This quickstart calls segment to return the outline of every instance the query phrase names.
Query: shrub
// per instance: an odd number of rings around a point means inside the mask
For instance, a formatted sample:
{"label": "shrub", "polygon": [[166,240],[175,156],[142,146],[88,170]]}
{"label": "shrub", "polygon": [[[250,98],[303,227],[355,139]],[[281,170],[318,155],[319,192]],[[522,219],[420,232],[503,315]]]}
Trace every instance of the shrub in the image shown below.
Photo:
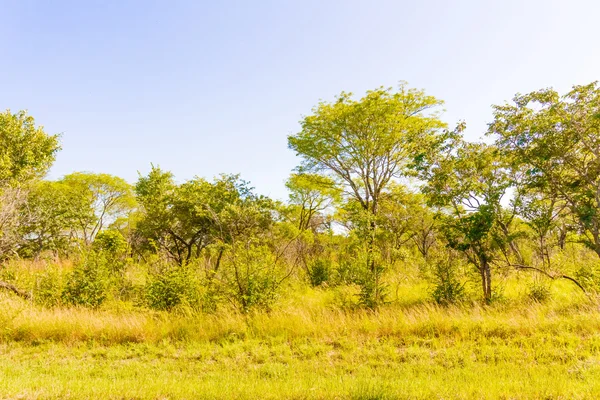
{"label": "shrub", "polygon": [[101,253],[106,259],[108,268],[111,273],[118,275],[123,274],[126,266],[125,259],[127,248],[127,241],[119,231],[115,230],[107,230],[99,233],[96,237],[93,244],[93,248],[97,253]]}
{"label": "shrub", "polygon": [[360,287],[359,302],[364,307],[373,309],[386,302],[388,295],[388,286],[381,280],[384,270],[383,266],[377,265],[374,271],[364,268],[362,275],[356,282]]}
{"label": "shrub", "polygon": [[587,291],[600,292],[600,266],[595,263],[586,263],[579,268],[575,273],[575,277]]}
{"label": "shrub", "polygon": [[150,273],[146,288],[146,300],[149,307],[158,310],[171,310],[177,307],[183,306],[198,309],[202,303],[202,298],[199,281],[189,266],[181,266],[174,264],[164,264],[159,266],[156,270]]}
{"label": "shrub", "polygon": [[61,296],[64,303],[95,308],[99,307],[107,298],[110,279],[106,264],[106,259],[97,253],[91,252],[86,255],[80,263],[76,264],[72,272],[68,275],[66,283]]}
{"label": "shrub", "polygon": [[465,283],[461,283],[458,277],[458,264],[455,258],[451,254],[441,255],[436,259],[431,259],[433,269],[432,273],[434,286],[431,295],[436,303],[442,305],[456,304],[462,301],[466,298]]}
{"label": "shrub", "polygon": [[316,259],[311,262],[307,268],[307,272],[308,276],[311,286],[316,287],[321,285],[329,281],[331,276],[332,267],[332,263],[330,259]]}
{"label": "shrub", "polygon": [[245,313],[257,309],[270,310],[271,306],[278,297],[278,288],[289,274],[285,269],[284,262],[281,257],[277,257],[268,246],[252,244],[244,247],[231,248],[227,253],[222,285],[230,300],[239,310]]}
{"label": "shrub", "polygon": [[344,285],[347,284],[356,284],[361,278],[362,273],[361,268],[365,268],[361,265],[357,265],[359,264],[354,258],[348,257],[344,257],[339,260],[337,267],[335,271],[334,279],[336,284]]}
{"label": "shrub", "polygon": [[542,303],[550,299],[551,297],[550,285],[549,284],[538,279],[535,279],[529,287],[529,291],[528,295],[530,299],[536,302]]}
{"label": "shrub", "polygon": [[52,266],[51,266],[37,277],[35,289],[33,295],[34,301],[42,305],[51,307],[60,305],[63,301],[64,279],[64,274],[62,273]]}

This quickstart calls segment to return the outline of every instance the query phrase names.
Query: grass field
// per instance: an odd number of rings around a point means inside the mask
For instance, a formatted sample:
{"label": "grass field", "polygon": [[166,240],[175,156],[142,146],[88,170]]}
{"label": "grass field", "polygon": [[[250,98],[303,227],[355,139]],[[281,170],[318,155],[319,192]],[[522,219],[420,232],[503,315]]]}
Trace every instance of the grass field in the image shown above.
{"label": "grass field", "polygon": [[597,301],[580,295],[566,284],[554,284],[552,299],[542,304],[516,298],[488,308],[475,304],[445,308],[418,299],[418,291],[405,288],[407,301],[386,306],[376,312],[357,310],[349,311],[327,305],[326,291],[309,290],[270,313],[247,316],[236,314],[193,315],[182,313],[158,313],[112,306],[97,311],[80,308],[40,308],[5,294],[0,299],[0,398],[80,399],[93,398],[136,399],[256,398],[297,399],[455,399],[503,398],[591,399],[600,397],[600,312]]}

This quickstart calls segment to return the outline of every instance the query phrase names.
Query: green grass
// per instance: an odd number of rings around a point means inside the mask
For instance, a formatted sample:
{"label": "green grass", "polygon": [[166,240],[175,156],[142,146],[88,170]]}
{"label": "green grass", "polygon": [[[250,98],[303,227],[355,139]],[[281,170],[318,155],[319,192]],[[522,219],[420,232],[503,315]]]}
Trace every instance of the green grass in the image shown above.
{"label": "green grass", "polygon": [[399,301],[376,312],[342,309],[334,304],[336,295],[332,290],[297,290],[269,314],[262,313],[246,316],[229,312],[213,314],[157,313],[116,304],[95,311],[82,308],[42,308],[3,294],[0,303],[0,398],[80,399],[95,398],[135,399],[267,398],[280,399],[522,399],[600,399],[600,311],[597,301],[581,295],[565,282],[552,285],[552,299],[542,304],[529,301],[525,294],[508,285],[506,302],[489,307],[474,304],[445,308],[428,303],[425,287],[408,285],[398,288]]}

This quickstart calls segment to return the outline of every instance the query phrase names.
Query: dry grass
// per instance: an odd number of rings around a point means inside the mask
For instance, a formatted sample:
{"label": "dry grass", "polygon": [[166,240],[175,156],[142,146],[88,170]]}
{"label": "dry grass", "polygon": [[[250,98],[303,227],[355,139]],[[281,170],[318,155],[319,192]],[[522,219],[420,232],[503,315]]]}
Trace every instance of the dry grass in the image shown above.
{"label": "dry grass", "polygon": [[597,301],[584,296],[563,281],[552,286],[552,299],[542,304],[533,302],[515,286],[506,286],[507,300],[487,308],[476,303],[448,308],[437,306],[428,301],[426,285],[406,283],[398,287],[398,301],[375,312],[341,308],[335,290],[294,289],[272,312],[244,315],[226,310],[213,314],[197,314],[181,309],[173,313],[154,312],[122,303],[111,303],[98,310],[79,308],[44,308],[6,294],[0,294],[0,398],[116,398],[120,399],[205,398],[308,398],[313,399],[478,398],[565,398],[600,398],[600,311]]}

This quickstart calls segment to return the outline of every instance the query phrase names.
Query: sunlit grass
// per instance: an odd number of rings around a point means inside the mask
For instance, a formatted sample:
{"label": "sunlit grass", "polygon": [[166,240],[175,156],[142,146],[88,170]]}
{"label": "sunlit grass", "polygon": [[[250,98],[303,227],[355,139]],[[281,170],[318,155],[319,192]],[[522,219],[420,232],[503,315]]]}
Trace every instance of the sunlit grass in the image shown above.
{"label": "sunlit grass", "polygon": [[272,311],[245,315],[224,309],[213,314],[192,313],[184,309],[169,313],[136,308],[125,303],[111,302],[96,310],[81,308],[44,308],[7,294],[0,294],[0,398],[187,398],[297,398],[301,399],[490,398],[596,398],[600,396],[600,311],[597,299],[585,296],[567,282],[553,282],[549,301],[538,303],[527,296],[528,275],[504,280],[504,300],[486,307],[476,301],[449,307],[437,306],[430,301],[428,285],[404,280],[394,287],[393,302],[376,311],[354,308],[346,302],[356,288],[311,289],[303,286],[291,287]]}

